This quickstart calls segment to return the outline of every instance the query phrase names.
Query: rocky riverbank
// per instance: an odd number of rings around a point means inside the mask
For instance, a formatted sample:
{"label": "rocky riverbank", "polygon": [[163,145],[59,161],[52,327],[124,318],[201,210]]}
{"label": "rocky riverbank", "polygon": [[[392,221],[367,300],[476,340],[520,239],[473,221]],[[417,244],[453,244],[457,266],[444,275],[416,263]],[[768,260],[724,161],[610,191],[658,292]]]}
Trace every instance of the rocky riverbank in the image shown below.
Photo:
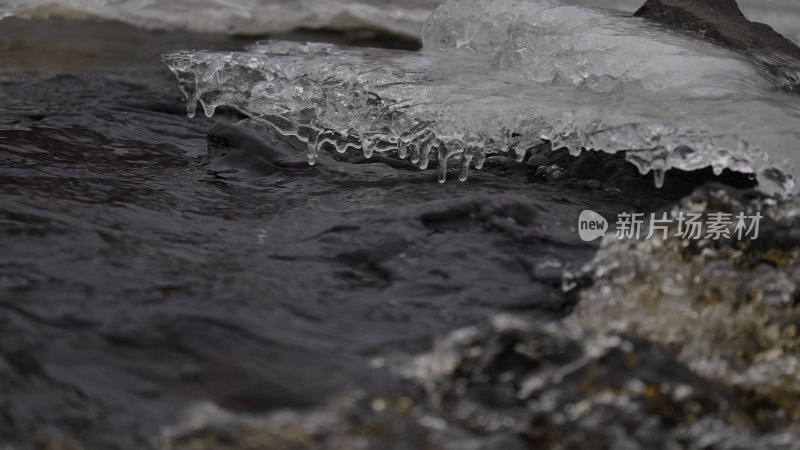
{"label": "rocky riverbank", "polygon": [[800,48],[795,43],[781,35],[768,25],[748,20],[740,9],[735,0],[647,0],[645,4],[635,12],[636,16],[671,27],[691,32],[699,38],[722,44],[749,54],[759,65],[763,65],[767,72],[776,78],[783,89],[796,93],[800,91]]}

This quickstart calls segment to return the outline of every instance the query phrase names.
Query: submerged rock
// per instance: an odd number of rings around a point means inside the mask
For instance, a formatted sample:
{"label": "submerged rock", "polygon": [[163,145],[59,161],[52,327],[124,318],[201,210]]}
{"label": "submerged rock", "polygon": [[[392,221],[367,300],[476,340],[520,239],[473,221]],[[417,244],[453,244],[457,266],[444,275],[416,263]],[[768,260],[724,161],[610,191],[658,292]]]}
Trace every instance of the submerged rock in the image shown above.
{"label": "submerged rock", "polygon": [[634,13],[637,16],[653,21],[695,33],[701,38],[715,41],[736,49],[756,53],[760,56],[773,55],[778,57],[777,61],[770,62],[759,58],[773,76],[789,78],[783,87],[794,92],[800,91],[800,83],[797,78],[800,58],[800,47],[774,30],[769,25],[749,21],[739,8],[735,0],[647,0],[645,4]]}

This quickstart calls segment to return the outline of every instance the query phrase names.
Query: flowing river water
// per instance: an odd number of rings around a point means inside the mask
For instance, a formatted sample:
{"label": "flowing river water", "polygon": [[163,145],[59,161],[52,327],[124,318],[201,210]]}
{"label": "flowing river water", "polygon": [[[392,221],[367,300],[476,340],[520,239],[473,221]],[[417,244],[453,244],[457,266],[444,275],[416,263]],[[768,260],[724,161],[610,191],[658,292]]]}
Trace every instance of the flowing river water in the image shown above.
{"label": "flowing river water", "polygon": [[[103,2],[0,2],[12,14],[0,23],[0,449],[291,448],[564,448],[653,448],[677,448],[793,448],[798,429],[798,242],[794,179],[800,163],[800,103],[741,55],[628,17],[636,2],[478,1],[450,2],[425,21],[438,2],[297,2]],[[622,212],[763,211],[765,222],[761,240],[751,245],[665,242],[582,241],[575,226],[585,208],[611,219]],[[791,0],[743,4],[746,13],[797,40],[800,12]]]}

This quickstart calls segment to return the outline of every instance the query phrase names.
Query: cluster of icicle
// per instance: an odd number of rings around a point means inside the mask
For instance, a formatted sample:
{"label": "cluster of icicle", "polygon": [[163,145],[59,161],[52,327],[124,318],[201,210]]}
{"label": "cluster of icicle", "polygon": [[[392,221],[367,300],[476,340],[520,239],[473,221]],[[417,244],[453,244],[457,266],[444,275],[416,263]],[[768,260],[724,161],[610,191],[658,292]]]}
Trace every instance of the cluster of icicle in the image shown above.
{"label": "cluster of icicle", "polygon": [[446,180],[448,159],[459,160],[459,179],[466,179],[471,165],[479,169],[488,154],[511,153],[521,160],[539,144],[548,140],[553,148],[567,147],[574,156],[586,149],[620,152],[644,174],[652,171],[659,186],[668,169],[695,170],[710,166],[717,174],[727,169],[756,175],[764,192],[786,194],[794,188],[792,173],[780,161],[794,158],[800,139],[795,132],[800,110],[784,99],[752,64],[733,52],[654,27],[639,20],[604,10],[565,4],[557,0],[464,0],[447,2],[433,13],[423,27],[423,52],[339,47],[327,44],[268,41],[255,44],[243,52],[176,51],[164,55],[164,59],[178,79],[192,115],[199,101],[209,116],[222,104],[308,143],[308,159],[312,165],[323,149],[360,149],[369,158],[374,152],[395,154],[426,167],[431,159],[439,160],[439,181]]}
{"label": "cluster of icicle", "polygon": [[[390,96],[381,97],[377,92],[402,88],[403,83],[414,84],[420,72],[405,73],[403,81],[382,79],[367,83],[359,76],[363,71],[389,74],[395,69],[380,58],[395,54],[391,51],[347,49],[327,44],[274,41],[262,42],[250,47],[248,53],[232,53],[218,60],[214,53],[198,52],[183,52],[166,57],[169,65],[180,81],[180,86],[187,99],[188,115],[194,117],[198,101],[208,117],[212,116],[218,105],[232,106],[274,128],[282,134],[295,137],[308,144],[307,161],[313,166],[322,150],[327,149],[343,153],[349,150],[360,150],[368,159],[374,154],[389,154],[412,161],[424,170],[432,159],[439,162],[439,182],[446,181],[448,159],[459,160],[459,180],[466,181],[471,165],[480,170],[488,154],[514,152],[518,161],[522,161],[526,153],[523,140],[506,129],[487,140],[475,135],[470,140],[456,131],[454,135],[442,130],[435,121],[416,119],[407,114],[408,107]],[[303,58],[313,55],[335,54],[339,59],[329,64],[314,60],[312,68]],[[206,64],[196,64],[204,55],[214,60]],[[362,51],[371,53],[375,59],[371,61],[362,55]],[[305,69],[322,79],[317,80],[305,74]],[[533,142],[542,141],[537,135]],[[212,86],[204,86],[209,80]]]}

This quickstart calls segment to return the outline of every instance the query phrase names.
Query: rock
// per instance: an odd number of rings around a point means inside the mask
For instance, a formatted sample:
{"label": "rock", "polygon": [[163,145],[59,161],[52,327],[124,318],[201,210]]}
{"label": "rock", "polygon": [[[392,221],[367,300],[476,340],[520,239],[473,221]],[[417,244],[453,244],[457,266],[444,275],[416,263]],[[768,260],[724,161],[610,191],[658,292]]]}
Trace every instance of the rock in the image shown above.
{"label": "rock", "polygon": [[38,431],[35,437],[34,448],[36,450],[85,450],[85,447],[81,444],[77,438],[68,433],[56,428],[44,428]]}
{"label": "rock", "polygon": [[[648,0],[633,15],[673,27],[696,33],[699,38],[717,42],[752,54],[778,83],[782,88],[796,93],[800,92],[800,81],[796,72],[800,64],[800,47],[765,24],[748,21],[734,0]],[[775,59],[764,59],[765,55],[777,57]]]}
{"label": "rock", "polygon": [[340,396],[322,407],[303,411],[289,410],[276,410],[264,416],[252,416],[230,412],[208,402],[191,407],[184,422],[163,431],[160,443],[161,450],[276,450],[295,449],[299,450],[330,449],[457,450],[522,450],[526,447],[522,438],[502,433],[480,435],[431,415],[405,396],[389,396],[371,397],[355,392]]}
{"label": "rock", "polygon": [[800,450],[800,441],[794,432],[768,420],[763,402],[754,407],[734,388],[699,376],[674,359],[663,346],[628,335],[599,333],[561,322],[535,321],[502,313],[481,324],[459,329],[438,340],[431,351],[420,355],[387,355],[382,364],[405,380],[400,392],[379,394],[360,392],[347,393],[317,408],[302,410],[274,410],[260,417],[227,411],[211,403],[194,405],[179,424],[162,430],[161,450],[381,449],[402,450],[518,450],[529,448],[548,450],[598,449],[697,449],[736,450],[756,448]]}
{"label": "rock", "polygon": [[766,50],[800,59],[800,47],[778,33],[768,25],[749,21],[743,14],[734,0],[647,0],[645,4],[634,13],[633,15],[657,22],[697,33],[702,38],[720,42],[737,49],[748,50]]}
{"label": "rock", "polygon": [[412,358],[387,358],[387,368],[418,386],[415,392],[408,393],[415,403],[443,422],[484,435],[490,433],[522,437],[529,448],[554,450],[587,449],[697,449],[738,450],[751,448],[800,449],[800,442],[790,428],[774,417],[774,405],[754,401],[731,386],[699,376],[670,355],[667,348],[629,334],[603,333],[568,322],[539,322],[501,313],[485,323],[458,330],[437,341],[432,351]]}

